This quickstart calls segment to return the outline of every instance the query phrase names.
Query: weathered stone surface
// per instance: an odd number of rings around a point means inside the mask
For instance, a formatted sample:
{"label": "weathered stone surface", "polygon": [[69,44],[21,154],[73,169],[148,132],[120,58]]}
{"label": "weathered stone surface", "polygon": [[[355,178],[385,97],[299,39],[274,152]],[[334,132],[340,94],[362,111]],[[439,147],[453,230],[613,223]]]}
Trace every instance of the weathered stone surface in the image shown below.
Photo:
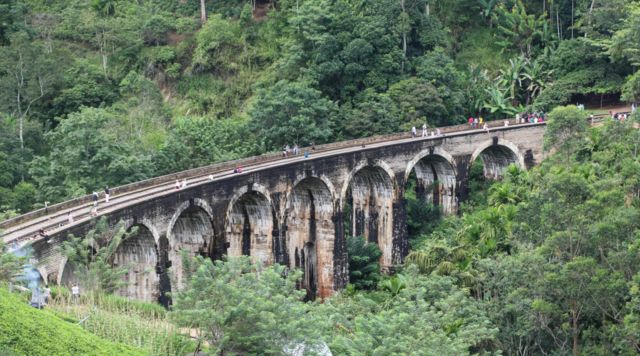
{"label": "weathered stone surface", "polygon": [[[467,196],[468,169],[475,159],[483,161],[485,176],[499,179],[509,163],[529,167],[543,160],[542,139],[545,125],[525,125],[501,128],[488,133],[480,130],[447,136],[360,147],[321,157],[312,156],[297,160],[186,187],[163,196],[138,202],[109,214],[109,223],[114,225],[121,220],[129,227],[142,226],[136,240],[123,244],[115,262],[121,264],[130,262],[135,266],[128,279],[131,284],[120,293],[134,298],[151,300],[167,291],[179,289],[183,285],[180,252],[185,249],[189,255],[201,254],[216,258],[247,254],[264,264],[279,263],[305,271],[303,285],[311,296],[325,297],[348,283],[348,271],[342,213],[346,203],[350,201],[352,216],[348,217],[353,232],[365,235],[369,241],[378,243],[382,250],[381,266],[388,270],[401,263],[408,252],[404,195],[408,178],[413,171],[423,198],[441,206],[446,214],[456,213],[459,202]],[[40,240],[33,245],[42,275],[58,282],[63,281],[64,260],[55,247],[69,232],[80,236],[96,222],[88,222],[60,232],[50,244]]]}

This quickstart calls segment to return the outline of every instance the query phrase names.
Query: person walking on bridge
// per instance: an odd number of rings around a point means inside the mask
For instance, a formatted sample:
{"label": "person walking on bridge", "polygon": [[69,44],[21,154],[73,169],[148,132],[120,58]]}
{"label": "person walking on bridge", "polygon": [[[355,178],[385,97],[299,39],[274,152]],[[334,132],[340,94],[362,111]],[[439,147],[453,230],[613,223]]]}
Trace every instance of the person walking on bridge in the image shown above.
{"label": "person walking on bridge", "polygon": [[417,135],[417,131],[415,126],[416,125],[412,126],[411,133],[413,138],[415,138]]}
{"label": "person walking on bridge", "polygon": [[427,137],[427,126],[425,122],[422,126],[422,136],[423,138]]}
{"label": "person walking on bridge", "polygon": [[98,204],[99,195],[98,194],[95,190],[92,194],[93,205],[95,208]]}
{"label": "person walking on bridge", "polygon": [[109,185],[105,186],[104,190],[105,196],[105,203],[108,203],[110,198],[110,190],[108,186]]}

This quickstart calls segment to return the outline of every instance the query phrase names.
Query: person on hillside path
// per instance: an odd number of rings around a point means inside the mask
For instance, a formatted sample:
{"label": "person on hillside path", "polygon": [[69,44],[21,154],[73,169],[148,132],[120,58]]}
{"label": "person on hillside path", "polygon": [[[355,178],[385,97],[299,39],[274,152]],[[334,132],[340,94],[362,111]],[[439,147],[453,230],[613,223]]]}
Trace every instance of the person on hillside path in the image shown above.
{"label": "person on hillside path", "polygon": [[415,138],[417,135],[417,131],[415,126],[412,126],[411,133],[412,133],[412,137]]}
{"label": "person on hillside path", "polygon": [[105,203],[108,203],[109,202],[110,194],[110,190],[108,186],[109,185],[105,186],[104,190],[105,196]]}
{"label": "person on hillside path", "polygon": [[45,305],[48,304],[49,301],[51,296],[51,288],[46,284],[44,289],[43,292],[44,303]]}
{"label": "person on hillside path", "polygon": [[422,138],[427,137],[427,127],[426,123],[422,125]]}
{"label": "person on hillside path", "polygon": [[98,193],[95,190],[92,194],[93,205],[94,207],[98,205],[98,201],[99,197]]}
{"label": "person on hillside path", "polygon": [[76,305],[79,301],[80,293],[80,289],[77,283],[74,283],[72,287],[72,300]]}

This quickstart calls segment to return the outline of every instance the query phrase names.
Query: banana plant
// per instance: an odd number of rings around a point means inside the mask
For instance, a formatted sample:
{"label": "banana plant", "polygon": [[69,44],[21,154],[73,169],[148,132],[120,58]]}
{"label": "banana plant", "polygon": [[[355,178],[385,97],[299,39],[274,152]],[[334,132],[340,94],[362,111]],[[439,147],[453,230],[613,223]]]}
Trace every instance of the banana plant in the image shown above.
{"label": "banana plant", "polygon": [[527,106],[532,103],[535,98],[539,96],[542,91],[546,86],[554,70],[546,70],[542,62],[535,60],[537,61],[528,61],[525,63],[523,76],[526,82],[526,90],[527,94],[526,103]]}
{"label": "banana plant", "polygon": [[509,60],[509,66],[505,69],[500,70],[499,80],[501,83],[509,88],[510,95],[510,99],[515,103],[517,102],[517,91],[522,85],[524,78],[525,80],[524,71],[526,66],[527,60],[522,56],[510,59]]}
{"label": "banana plant", "polygon": [[499,118],[509,117],[515,115],[518,111],[518,109],[512,105],[511,98],[508,94],[509,90],[508,88],[501,88],[497,86],[493,86],[486,89],[485,90],[487,94],[487,100],[485,100],[483,107],[485,109],[495,116]]}
{"label": "banana plant", "polygon": [[484,18],[488,19],[489,23],[489,25],[491,28],[493,23],[492,19],[492,16],[494,8],[497,2],[497,0],[478,0],[478,1],[482,8],[481,13]]}

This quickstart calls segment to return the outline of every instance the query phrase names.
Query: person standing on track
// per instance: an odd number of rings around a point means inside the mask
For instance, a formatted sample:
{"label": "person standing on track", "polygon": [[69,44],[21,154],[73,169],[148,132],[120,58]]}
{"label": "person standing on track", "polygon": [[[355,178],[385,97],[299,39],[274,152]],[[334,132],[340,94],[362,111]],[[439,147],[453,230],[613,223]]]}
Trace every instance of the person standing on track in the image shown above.
{"label": "person standing on track", "polygon": [[104,190],[105,196],[105,203],[108,203],[109,202],[110,194],[110,190],[108,186],[109,185],[105,186]]}

